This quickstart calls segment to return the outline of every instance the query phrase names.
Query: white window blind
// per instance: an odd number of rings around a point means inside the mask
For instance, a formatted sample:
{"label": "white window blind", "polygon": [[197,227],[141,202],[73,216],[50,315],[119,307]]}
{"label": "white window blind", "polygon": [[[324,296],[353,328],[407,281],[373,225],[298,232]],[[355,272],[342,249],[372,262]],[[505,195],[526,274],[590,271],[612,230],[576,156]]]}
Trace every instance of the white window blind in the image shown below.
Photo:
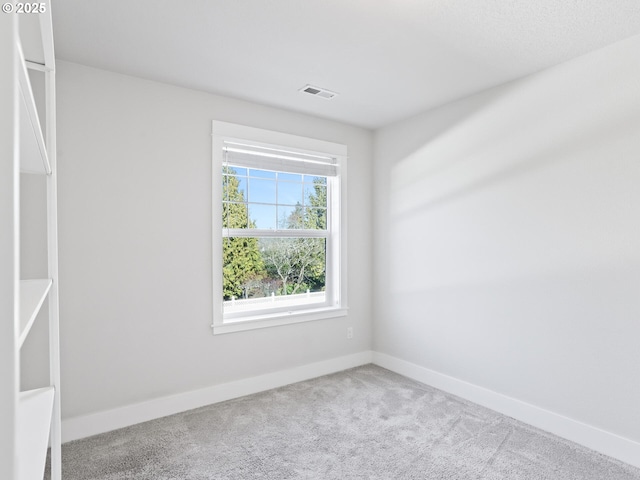
{"label": "white window blind", "polygon": [[338,176],[338,162],[335,157],[325,156],[319,154],[305,153],[287,150],[229,142],[225,141],[223,148],[224,154],[223,158],[225,165],[302,174],[326,176]]}

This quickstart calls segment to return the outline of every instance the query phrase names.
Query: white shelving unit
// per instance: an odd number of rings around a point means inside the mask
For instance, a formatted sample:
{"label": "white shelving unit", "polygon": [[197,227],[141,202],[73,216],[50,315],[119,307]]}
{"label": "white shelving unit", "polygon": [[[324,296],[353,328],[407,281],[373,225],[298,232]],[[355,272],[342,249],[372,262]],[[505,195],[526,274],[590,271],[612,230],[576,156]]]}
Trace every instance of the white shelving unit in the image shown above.
{"label": "white shelving unit", "polygon": [[[44,0],[44,11],[29,14],[1,13],[0,18],[0,296],[0,426],[0,478],[10,480],[42,480],[49,446],[51,450],[51,480],[61,480],[61,446],[58,277],[55,96],[55,67],[51,10],[50,0]],[[47,279],[20,280],[20,174],[46,175],[47,191]],[[34,324],[44,301],[48,301],[49,353],[49,384],[34,390],[20,391],[20,351]],[[44,74],[45,100],[42,113],[38,111],[28,69],[38,70]]]}

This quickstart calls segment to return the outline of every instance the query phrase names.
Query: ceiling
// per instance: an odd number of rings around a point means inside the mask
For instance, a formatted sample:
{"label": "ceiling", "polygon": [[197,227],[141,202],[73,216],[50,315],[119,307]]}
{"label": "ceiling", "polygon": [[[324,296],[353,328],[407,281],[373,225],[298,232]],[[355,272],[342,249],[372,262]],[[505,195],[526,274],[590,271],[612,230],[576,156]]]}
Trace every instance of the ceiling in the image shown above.
{"label": "ceiling", "polygon": [[[368,128],[377,128],[447,102],[532,73],[628,37],[640,33],[640,0],[160,0],[53,0],[54,30],[57,58],[117,72],[297,111]],[[308,83],[340,93],[329,101],[298,92]]]}

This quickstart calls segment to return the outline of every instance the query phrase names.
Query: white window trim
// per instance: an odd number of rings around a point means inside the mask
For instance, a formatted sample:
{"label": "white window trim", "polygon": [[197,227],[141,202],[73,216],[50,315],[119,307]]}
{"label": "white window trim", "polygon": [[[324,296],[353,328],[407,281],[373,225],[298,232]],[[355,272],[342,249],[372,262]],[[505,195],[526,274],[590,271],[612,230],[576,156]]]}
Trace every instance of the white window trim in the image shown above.
{"label": "white window trim", "polygon": [[[348,310],[346,285],[347,273],[346,247],[347,243],[347,204],[346,200],[347,168],[347,146],[336,143],[219,121],[212,121],[212,273],[213,313],[212,329],[214,335],[345,316]],[[224,318],[222,291],[223,280],[222,269],[222,181],[223,147],[225,142],[247,142],[257,146],[273,148],[285,148],[290,151],[323,155],[329,155],[337,159],[339,171],[339,198],[331,201],[338,203],[338,208],[332,207],[339,217],[336,222],[340,228],[331,227],[332,245],[339,245],[338,251],[331,254],[332,270],[338,272],[334,280],[337,284],[334,291],[338,298],[333,305],[320,304],[314,308],[275,312],[254,312],[241,318]]]}

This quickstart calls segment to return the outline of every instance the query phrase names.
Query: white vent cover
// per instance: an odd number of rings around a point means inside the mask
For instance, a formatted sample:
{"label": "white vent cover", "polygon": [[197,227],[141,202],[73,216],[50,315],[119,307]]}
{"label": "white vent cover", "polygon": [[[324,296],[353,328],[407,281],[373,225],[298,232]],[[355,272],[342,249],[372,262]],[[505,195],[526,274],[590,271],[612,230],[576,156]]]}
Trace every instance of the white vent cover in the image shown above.
{"label": "white vent cover", "polygon": [[305,86],[298,91],[326,99],[331,99],[338,95],[338,94],[329,90],[314,86],[310,85]]}

